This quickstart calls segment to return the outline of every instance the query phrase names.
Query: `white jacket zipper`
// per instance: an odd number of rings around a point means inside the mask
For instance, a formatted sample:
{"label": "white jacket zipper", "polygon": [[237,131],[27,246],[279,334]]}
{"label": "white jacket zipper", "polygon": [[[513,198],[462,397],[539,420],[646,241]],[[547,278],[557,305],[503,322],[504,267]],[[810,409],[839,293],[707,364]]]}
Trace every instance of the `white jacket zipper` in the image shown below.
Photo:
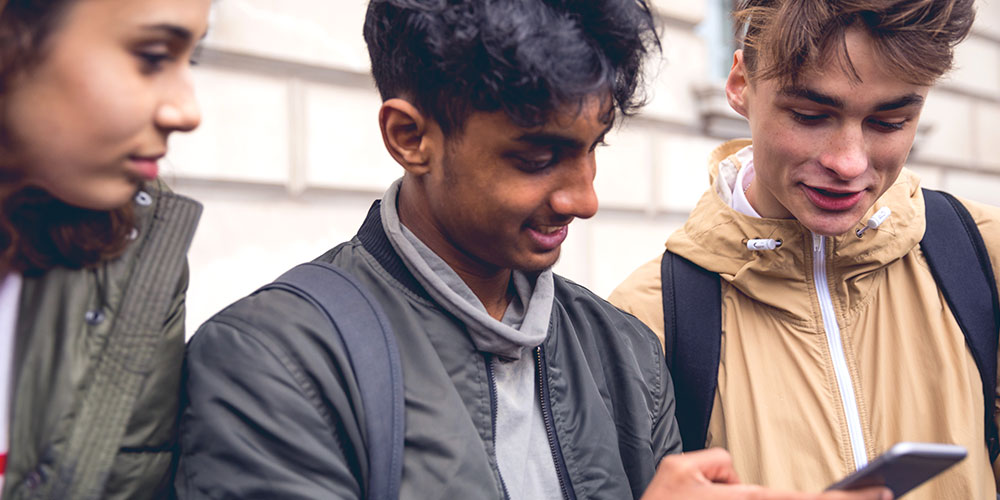
{"label": "white jacket zipper", "polygon": [[855,394],[849,369],[846,360],[843,344],[830,293],[826,272],[826,237],[813,234],[813,269],[814,279],[830,353],[847,422],[854,460],[855,468],[860,469],[867,464],[866,448]]}

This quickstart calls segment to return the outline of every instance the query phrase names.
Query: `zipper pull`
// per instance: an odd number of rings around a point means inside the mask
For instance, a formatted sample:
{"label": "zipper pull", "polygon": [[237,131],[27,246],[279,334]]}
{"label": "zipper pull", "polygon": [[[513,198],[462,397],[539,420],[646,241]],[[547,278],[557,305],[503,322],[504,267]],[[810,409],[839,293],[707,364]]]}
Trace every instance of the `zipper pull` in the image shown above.
{"label": "zipper pull", "polygon": [[813,253],[819,253],[823,249],[824,243],[824,236],[818,235],[812,232],[813,242]]}

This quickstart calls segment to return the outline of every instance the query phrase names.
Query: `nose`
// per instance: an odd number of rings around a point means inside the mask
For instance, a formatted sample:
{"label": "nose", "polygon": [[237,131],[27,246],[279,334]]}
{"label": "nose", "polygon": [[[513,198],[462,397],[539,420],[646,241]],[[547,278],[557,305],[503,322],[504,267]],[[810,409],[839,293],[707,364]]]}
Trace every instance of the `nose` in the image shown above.
{"label": "nose", "polygon": [[845,125],[839,129],[830,137],[824,153],[819,158],[820,163],[842,180],[848,180],[858,177],[866,171],[869,164],[866,144],[862,126]]}
{"label": "nose", "polygon": [[158,127],[167,132],[180,131],[187,132],[195,129],[201,124],[201,113],[195,95],[192,78],[189,71],[185,71],[177,80],[167,87],[156,110],[154,121]]}
{"label": "nose", "polygon": [[579,160],[572,168],[568,169],[560,186],[551,196],[550,203],[551,207],[557,214],[584,219],[589,218],[596,214],[598,207],[598,199],[593,185],[596,172],[595,154],[591,152]]}

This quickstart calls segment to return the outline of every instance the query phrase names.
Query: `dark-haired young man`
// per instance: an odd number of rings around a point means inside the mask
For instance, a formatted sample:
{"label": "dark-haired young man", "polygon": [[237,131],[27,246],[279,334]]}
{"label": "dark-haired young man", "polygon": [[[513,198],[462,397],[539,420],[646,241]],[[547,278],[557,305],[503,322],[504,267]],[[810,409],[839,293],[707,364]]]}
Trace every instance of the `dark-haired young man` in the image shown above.
{"label": "dark-haired young man", "polygon": [[[812,498],[817,495],[779,494],[735,484],[725,451],[663,458],[679,450],[670,380],[656,336],[637,320],[551,271],[572,221],[596,212],[594,151],[616,118],[633,110],[643,56],[657,42],[648,5],[636,0],[569,2],[530,0],[490,1],[372,0],[364,31],[383,104],[378,115],[386,149],[406,172],[371,209],[356,237],[318,258],[348,272],[380,303],[399,347],[405,388],[405,446],[400,497],[421,499],[552,498],[712,498]],[[358,403],[359,382],[327,319],[313,305],[286,291],[269,290],[244,298],[201,327],[189,346],[186,407],[181,432],[182,456],[177,484],[182,497],[273,498],[363,498],[368,490],[370,441]],[[835,494],[828,498],[879,498],[879,490],[861,494]]]}
{"label": "dark-haired young man", "polygon": [[[968,34],[974,16],[972,0],[743,0],[735,17],[747,27],[744,49],[737,52],[725,89],[732,108],[749,119],[752,141],[733,141],[718,148],[710,159],[711,184],[683,228],[668,238],[666,249],[721,277],[713,286],[722,328],[683,328],[682,320],[670,321],[668,350],[676,353],[674,372],[678,394],[695,394],[706,403],[704,415],[678,418],[686,450],[718,445],[729,450],[741,479],[765,486],[808,490],[826,486],[903,440],[958,444],[968,448],[969,458],[906,497],[917,499],[993,499],[996,492],[993,461],[998,443],[989,437],[995,425],[996,296],[988,290],[1000,270],[1000,209],[962,201],[983,238],[994,271],[958,249],[973,245],[961,222],[938,224],[936,218],[958,213],[936,193],[922,193],[917,176],[903,168],[929,88],[951,66],[953,47]],[[636,315],[662,336],[665,329],[663,289],[692,294],[700,278],[677,278],[661,286],[661,257],[635,271],[611,296],[611,301]],[[711,368],[704,376],[718,385],[681,382],[683,359]],[[948,302],[970,307],[986,321],[960,325]],[[947,293],[941,280],[967,272],[957,287],[979,293]],[[931,258],[936,243],[944,245],[943,262],[960,268],[947,270]],[[959,235],[942,241],[933,235],[940,229],[956,228]],[[687,268],[680,259],[665,257],[673,272]]]}

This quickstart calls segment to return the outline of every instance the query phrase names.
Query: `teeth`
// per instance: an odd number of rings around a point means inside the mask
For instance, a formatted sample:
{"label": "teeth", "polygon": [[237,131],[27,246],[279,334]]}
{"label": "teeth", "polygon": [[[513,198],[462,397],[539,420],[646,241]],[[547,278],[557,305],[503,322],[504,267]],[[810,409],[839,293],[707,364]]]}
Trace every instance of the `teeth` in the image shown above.
{"label": "teeth", "polygon": [[834,192],[818,188],[815,189],[825,196],[832,197],[847,197],[852,195],[856,193],[850,192],[842,193]]}
{"label": "teeth", "polygon": [[557,232],[563,226],[539,226],[535,229],[540,233],[545,234],[551,234]]}

